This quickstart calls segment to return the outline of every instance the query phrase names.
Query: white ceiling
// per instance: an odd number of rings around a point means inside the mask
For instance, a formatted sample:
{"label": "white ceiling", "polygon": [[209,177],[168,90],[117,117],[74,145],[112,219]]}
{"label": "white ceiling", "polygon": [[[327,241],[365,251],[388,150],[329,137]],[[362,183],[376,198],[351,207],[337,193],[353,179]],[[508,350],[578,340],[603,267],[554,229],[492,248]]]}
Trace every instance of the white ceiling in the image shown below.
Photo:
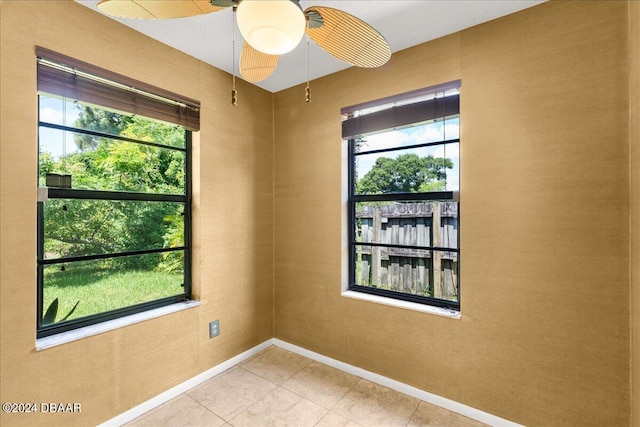
{"label": "white ceiling", "polygon": [[[401,50],[544,2],[544,0],[345,0],[317,1],[313,0],[300,0],[303,9],[312,6],[327,6],[343,10],[367,22],[379,31],[387,40],[393,53]],[[143,20],[112,18],[136,30],[227,72],[232,73],[234,66],[233,41],[234,19],[232,10],[228,8],[218,12],[194,17],[165,20]],[[256,85],[273,93],[307,81],[308,73],[311,80],[348,68],[348,64],[334,58],[311,41],[309,53],[310,66],[308,71],[306,42],[304,38],[299,46],[291,52],[282,56],[275,74]],[[241,34],[235,28],[235,72],[238,73],[238,59],[242,44]],[[75,0],[101,14],[97,7],[98,0]]]}

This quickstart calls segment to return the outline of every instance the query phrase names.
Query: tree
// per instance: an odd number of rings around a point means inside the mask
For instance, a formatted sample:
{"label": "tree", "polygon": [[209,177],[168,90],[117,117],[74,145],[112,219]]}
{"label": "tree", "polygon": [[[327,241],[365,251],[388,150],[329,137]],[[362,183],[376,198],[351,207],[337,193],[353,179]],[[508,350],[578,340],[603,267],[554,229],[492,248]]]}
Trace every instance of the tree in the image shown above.
{"label": "tree", "polygon": [[[123,130],[133,121],[133,117],[101,109],[97,109],[87,106],[82,107],[77,106],[82,110],[75,124],[76,127],[83,129],[102,132],[114,135],[120,135]],[[78,135],[77,133],[75,140],[78,149],[82,151],[90,149],[94,149],[98,146],[100,138],[89,135]]]}
{"label": "tree", "polygon": [[356,189],[359,194],[367,194],[409,193],[414,192],[441,191],[445,189],[446,169],[453,169],[452,159],[436,158],[431,155],[421,157],[414,153],[407,153],[394,158],[379,157],[372,168],[367,172],[363,178],[356,183]]}
{"label": "tree", "polygon": [[[89,200],[71,200],[53,199],[45,203],[45,251],[60,256],[74,256],[132,251],[143,249],[160,248],[166,245],[176,246],[177,236],[184,233],[183,205],[178,203],[150,202],[128,202]],[[56,159],[49,153],[40,153],[40,171],[43,176],[45,172],[56,171],[71,174],[74,187],[95,190],[126,191],[147,193],[184,194],[185,162],[184,152],[107,138],[87,135],[78,135],[75,140],[79,150]],[[184,129],[178,126],[115,113],[84,106],[74,127],[177,147],[184,147]],[[140,258],[141,268],[153,267],[163,260],[161,255],[144,259],[155,259],[153,266]],[[120,258],[112,262],[127,262],[128,258]]]}

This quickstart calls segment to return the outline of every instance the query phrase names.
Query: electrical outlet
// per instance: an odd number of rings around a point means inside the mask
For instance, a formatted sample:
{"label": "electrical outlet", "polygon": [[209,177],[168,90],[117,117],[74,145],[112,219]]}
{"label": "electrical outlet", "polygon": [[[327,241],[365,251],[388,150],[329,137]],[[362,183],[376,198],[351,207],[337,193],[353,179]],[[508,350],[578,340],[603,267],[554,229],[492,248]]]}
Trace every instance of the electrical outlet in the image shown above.
{"label": "electrical outlet", "polygon": [[210,322],[209,327],[210,338],[217,337],[220,333],[220,329],[219,320],[215,320],[215,321]]}

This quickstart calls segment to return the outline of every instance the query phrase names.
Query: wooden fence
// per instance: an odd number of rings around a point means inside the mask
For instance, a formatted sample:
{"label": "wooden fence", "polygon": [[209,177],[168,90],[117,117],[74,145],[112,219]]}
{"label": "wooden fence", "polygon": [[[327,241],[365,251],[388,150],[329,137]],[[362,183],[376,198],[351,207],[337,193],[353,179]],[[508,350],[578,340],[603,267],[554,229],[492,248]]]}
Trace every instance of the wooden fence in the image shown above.
{"label": "wooden fence", "polygon": [[458,300],[458,253],[451,251],[372,246],[365,243],[448,248],[458,249],[458,204],[454,202],[433,202],[431,203],[396,203],[376,205],[359,205],[356,212],[357,224],[356,232],[357,240],[364,245],[356,247],[357,264],[356,273],[356,283],[360,285],[376,287],[449,300]]}

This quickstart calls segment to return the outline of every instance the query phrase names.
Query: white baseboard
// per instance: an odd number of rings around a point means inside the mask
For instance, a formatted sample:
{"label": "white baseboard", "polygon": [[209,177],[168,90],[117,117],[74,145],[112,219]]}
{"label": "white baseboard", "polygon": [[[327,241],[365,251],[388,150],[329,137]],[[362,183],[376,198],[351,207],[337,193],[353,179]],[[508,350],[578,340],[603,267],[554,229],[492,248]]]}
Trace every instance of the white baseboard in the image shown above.
{"label": "white baseboard", "polygon": [[525,427],[521,425],[460,403],[419,389],[389,378],[328,357],[278,339],[272,338],[194,377],[123,413],[99,425],[98,427],[113,427],[120,426],[138,417],[206,381],[240,363],[272,345],[274,345],[309,358],[316,361],[357,376],[378,384],[411,396],[492,426],[499,427]]}
{"label": "white baseboard", "polygon": [[457,413],[467,417],[495,427],[524,427],[524,426],[463,404],[419,389],[398,381],[389,378],[328,357],[275,338],[272,340],[274,345],[309,358],[319,362],[365,379],[372,382],[400,392]]}
{"label": "white baseboard", "polygon": [[262,343],[188,380],[129,410],[99,425],[98,427],[113,427],[120,426],[134,419],[193,388],[260,352],[273,344],[273,338]]}

